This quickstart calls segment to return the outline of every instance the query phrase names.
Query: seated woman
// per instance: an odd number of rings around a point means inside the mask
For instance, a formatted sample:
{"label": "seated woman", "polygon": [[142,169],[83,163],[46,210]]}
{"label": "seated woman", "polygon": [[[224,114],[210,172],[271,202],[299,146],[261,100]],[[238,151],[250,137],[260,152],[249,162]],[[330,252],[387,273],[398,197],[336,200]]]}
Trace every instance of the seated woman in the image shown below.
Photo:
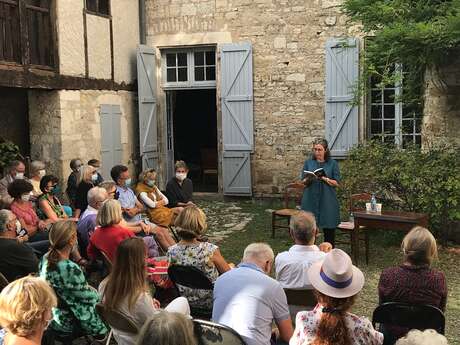
{"label": "seated woman", "polygon": [[311,311],[302,311],[297,314],[295,331],[289,343],[291,345],[330,344],[339,345],[354,344],[379,345],[383,343],[383,335],[375,330],[369,320],[363,317],[359,317],[351,313],[350,310],[354,303],[357,295],[364,285],[364,275],[357,267],[352,265],[350,257],[340,249],[334,249],[326,255],[325,260],[314,263],[309,269],[307,273],[311,283],[316,291],[318,302],[317,306]]}
{"label": "seated woman", "polygon": [[[110,310],[116,310],[127,316],[140,328],[145,322],[149,318],[160,308],[160,303],[151,296],[147,282],[146,266],[145,262],[146,254],[146,246],[142,239],[137,237],[134,237],[123,240],[118,247],[110,275],[99,285],[99,291],[102,296],[102,300],[105,307]],[[175,311],[189,315],[190,311],[187,299],[180,297],[170,303],[165,309],[169,311]],[[138,337],[113,329],[113,333],[118,345],[134,345]]]}
{"label": "seated woman", "polygon": [[[96,222],[98,226],[90,238],[87,250],[88,257],[95,260],[101,253],[105,254],[110,262],[113,262],[118,246],[125,239],[136,236],[133,232],[120,224],[123,220],[121,206],[118,201],[108,199],[98,211],[96,219]],[[148,248],[148,256],[153,257],[158,256],[158,247],[150,235],[143,238]],[[147,226],[144,231],[149,232]]]}
{"label": "seated woman", "polygon": [[172,225],[176,216],[182,209],[181,207],[167,208],[168,200],[164,193],[163,195],[156,185],[157,172],[153,169],[152,169],[141,173],[139,177],[139,181],[136,187],[136,194],[138,198],[146,207],[149,220],[154,223],[166,227]]}
{"label": "seated woman", "polygon": [[3,329],[4,334],[2,343],[10,345],[18,345],[29,344],[40,345],[44,333],[50,320],[52,320],[52,308],[57,307],[57,299],[53,290],[44,279],[36,277],[28,276],[14,281],[6,286],[2,291],[0,295],[0,324]]}
{"label": "seated woman", "polygon": [[[61,220],[67,219],[68,217],[72,216],[72,212],[71,208],[67,206],[63,206],[57,196],[59,195],[61,191],[58,182],[59,182],[58,178],[52,175],[45,175],[40,182],[40,189],[42,192],[38,199],[38,204],[41,218],[46,220],[51,223]],[[74,217],[73,220],[77,220]]]}
{"label": "seated woman", "polygon": [[169,201],[168,206],[170,208],[179,206],[180,207],[186,207],[192,205],[194,205],[192,201],[193,191],[193,184],[191,179],[187,178],[188,171],[188,167],[184,161],[180,160],[175,163],[175,177],[171,178],[168,182],[166,186],[166,191],[165,193]]}
{"label": "seated woman", "polygon": [[[191,206],[186,208],[180,213],[175,222],[178,233],[181,239],[179,243],[169,248],[167,253],[169,264],[189,265],[194,266],[199,269],[213,282],[220,276],[218,275],[230,270],[230,267],[221,254],[219,248],[214,244],[207,242],[201,242],[197,240],[204,234],[207,227],[205,214],[202,210],[195,206]],[[213,302],[213,291],[192,289],[183,286],[179,286],[180,293],[188,299],[189,303],[195,307],[199,307],[211,309]]]}
{"label": "seated woman", "polygon": [[197,345],[198,343],[194,331],[194,325],[191,319],[181,314],[177,313],[163,311],[159,311],[154,314],[143,326],[138,337],[139,338],[137,345],[165,344],[170,345]]}
{"label": "seated woman", "polygon": [[98,179],[97,170],[93,167],[89,165],[85,165],[80,168],[79,176],[78,174],[78,180],[76,192],[75,209],[75,217],[78,218],[86,209],[88,205],[87,196],[89,190],[94,187],[97,180]]}
{"label": "seated woman", "polygon": [[77,241],[77,236],[76,223],[68,220],[61,220],[53,224],[49,236],[51,244],[51,249],[43,258],[40,264],[39,271],[40,277],[45,278],[53,288],[60,302],[58,307],[53,310],[53,320],[50,327],[57,332],[66,334],[91,335],[98,339],[104,339],[107,329],[95,310],[95,306],[99,301],[99,296],[96,290],[91,287],[87,282],[85,276],[79,266],[69,259],[70,254]]}
{"label": "seated woman", "polygon": [[37,161],[32,161],[30,165],[30,178],[29,180],[33,187],[33,189],[31,201],[33,201],[37,199],[42,193],[41,189],[40,188],[40,181],[42,177],[46,175],[45,165],[43,162],[39,161],[35,160]]}
{"label": "seated woman", "polygon": [[[403,262],[400,266],[385,269],[381,274],[378,288],[380,304],[388,302],[400,302],[412,304],[426,304],[434,306],[445,312],[447,293],[447,286],[444,273],[430,267],[434,259],[437,258],[437,249],[436,240],[429,230],[419,226],[417,226],[410,231],[404,238],[402,242],[402,248],[404,256]],[[386,340],[390,338],[394,341],[407,333],[408,329],[400,327],[388,326],[383,330]]]}

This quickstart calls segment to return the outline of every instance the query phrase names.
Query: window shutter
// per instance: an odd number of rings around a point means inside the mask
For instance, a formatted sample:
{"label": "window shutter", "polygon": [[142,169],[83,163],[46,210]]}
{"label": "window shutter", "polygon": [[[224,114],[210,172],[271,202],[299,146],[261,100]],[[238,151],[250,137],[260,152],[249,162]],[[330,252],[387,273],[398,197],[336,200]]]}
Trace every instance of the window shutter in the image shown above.
{"label": "window shutter", "polygon": [[325,131],[332,157],[337,158],[342,158],[346,157],[348,150],[358,143],[359,138],[358,125],[358,106],[353,104],[354,96],[354,91],[359,79],[359,41],[355,38],[331,38],[326,44],[326,94],[325,117]]}
{"label": "window shutter", "polygon": [[157,168],[158,160],[157,126],[156,107],[156,70],[155,66],[156,58],[154,49],[144,45],[138,46],[137,59],[138,87],[139,117],[140,152],[142,161],[142,169]]}
{"label": "window shutter", "polygon": [[121,110],[119,105],[114,105],[102,104],[100,108],[101,139],[102,176],[106,179],[110,179],[110,169],[115,165],[122,163],[121,127]]}

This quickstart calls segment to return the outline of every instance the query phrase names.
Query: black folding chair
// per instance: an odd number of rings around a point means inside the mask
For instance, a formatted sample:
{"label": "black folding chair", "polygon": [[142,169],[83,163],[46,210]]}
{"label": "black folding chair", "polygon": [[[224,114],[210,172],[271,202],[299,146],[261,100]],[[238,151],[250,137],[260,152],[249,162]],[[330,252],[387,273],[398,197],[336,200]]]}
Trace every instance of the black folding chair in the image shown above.
{"label": "black folding chair", "polygon": [[[441,334],[445,334],[445,317],[442,311],[434,306],[426,305],[416,305],[404,303],[392,302],[388,302],[378,306],[373,313],[372,322],[374,329],[378,323],[381,329],[388,325],[403,327],[409,329],[419,329],[417,330],[433,329]],[[384,344],[393,344],[398,339],[392,339],[391,333],[387,335]]]}
{"label": "black folding chair", "polygon": [[298,312],[306,310],[311,310],[315,307],[317,303],[317,299],[314,293],[314,290],[310,289],[289,289],[285,288],[284,291],[286,295],[292,323],[295,324],[295,318]]}
{"label": "black folding chair", "polygon": [[[168,269],[168,275],[171,280],[174,284],[179,294],[181,293],[177,285],[179,285],[193,289],[208,290],[212,291],[214,286],[210,279],[200,270],[194,266],[176,265],[170,265]],[[195,318],[199,318],[210,319],[212,315],[212,310],[201,308],[196,306],[190,305],[191,311],[191,315]]]}
{"label": "black folding chair", "polygon": [[194,319],[194,332],[197,339],[199,345],[214,345],[218,344],[225,345],[246,345],[246,343],[240,335],[236,331],[229,327],[221,324],[215,323],[209,321]]}
{"label": "black folding chair", "polygon": [[4,289],[9,283],[9,282],[5,276],[1,273],[0,274],[0,291]]}

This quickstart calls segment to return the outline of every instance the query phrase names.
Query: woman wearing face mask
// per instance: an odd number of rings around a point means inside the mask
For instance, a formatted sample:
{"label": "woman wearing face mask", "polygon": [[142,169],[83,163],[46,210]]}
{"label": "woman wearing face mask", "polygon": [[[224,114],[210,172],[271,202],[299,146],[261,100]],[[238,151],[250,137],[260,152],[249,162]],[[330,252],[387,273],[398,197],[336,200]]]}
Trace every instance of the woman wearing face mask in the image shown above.
{"label": "woman wearing face mask", "polygon": [[81,159],[77,158],[70,160],[70,167],[72,171],[68,178],[67,183],[67,188],[66,193],[68,197],[69,201],[73,208],[74,206],[75,208],[75,204],[77,188],[78,175],[82,165],[82,163]]}
{"label": "woman wearing face mask", "polygon": [[93,166],[87,165],[83,165],[79,173],[79,177],[76,196],[75,207],[75,217],[79,218],[80,214],[84,212],[88,206],[87,195],[89,190],[94,187],[96,182],[98,178],[97,170]]}
{"label": "woman wearing face mask", "polygon": [[168,206],[170,208],[178,206],[183,207],[194,205],[192,201],[193,189],[193,184],[191,179],[187,178],[188,171],[188,167],[184,161],[180,160],[175,163],[175,176],[167,183],[166,188],[166,195],[169,201]]}
{"label": "woman wearing face mask", "polygon": [[156,185],[157,174],[155,170],[151,169],[141,173],[139,177],[139,182],[136,187],[136,194],[138,198],[146,207],[150,222],[166,227],[172,225],[175,218],[183,208],[181,207],[167,208],[166,206],[169,202],[168,198],[160,191]]}
{"label": "woman wearing face mask", "polygon": [[57,196],[60,194],[60,189],[58,183],[58,178],[52,175],[45,175],[41,180],[40,184],[40,188],[43,194],[38,198],[38,203],[40,211],[40,215],[42,219],[46,219],[48,222],[53,223],[59,220],[66,219],[70,216],[68,213],[70,208],[66,211],[65,206],[62,205]]}
{"label": "woman wearing face mask", "polygon": [[29,180],[33,187],[32,200],[33,201],[37,199],[42,193],[40,189],[40,179],[46,175],[45,164],[41,161],[39,161],[35,160],[37,161],[32,161],[30,167],[30,180]]}

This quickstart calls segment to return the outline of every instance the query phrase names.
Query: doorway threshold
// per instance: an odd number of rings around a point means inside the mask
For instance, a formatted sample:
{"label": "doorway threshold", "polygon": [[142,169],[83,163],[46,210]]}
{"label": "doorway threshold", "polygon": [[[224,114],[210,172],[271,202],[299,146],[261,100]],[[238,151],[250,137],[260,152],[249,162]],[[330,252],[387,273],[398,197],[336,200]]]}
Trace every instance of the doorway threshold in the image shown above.
{"label": "doorway threshold", "polygon": [[224,199],[223,194],[216,192],[194,192],[193,195],[194,199],[197,200],[214,200],[223,201]]}

